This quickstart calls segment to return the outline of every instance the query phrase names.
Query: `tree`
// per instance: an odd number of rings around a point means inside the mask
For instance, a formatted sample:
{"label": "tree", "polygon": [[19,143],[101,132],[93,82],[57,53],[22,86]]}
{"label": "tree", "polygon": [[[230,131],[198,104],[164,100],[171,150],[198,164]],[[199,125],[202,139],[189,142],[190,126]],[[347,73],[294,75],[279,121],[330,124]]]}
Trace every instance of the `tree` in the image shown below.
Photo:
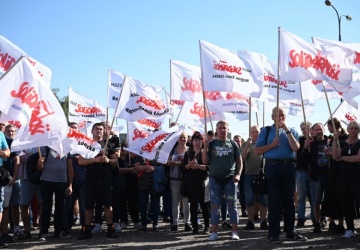
{"label": "tree", "polygon": [[66,96],[61,99],[59,98],[58,94],[60,90],[57,88],[53,88],[51,89],[53,93],[58,100],[61,106],[62,107],[65,114],[66,118],[68,118],[69,108],[69,98],[70,97]]}

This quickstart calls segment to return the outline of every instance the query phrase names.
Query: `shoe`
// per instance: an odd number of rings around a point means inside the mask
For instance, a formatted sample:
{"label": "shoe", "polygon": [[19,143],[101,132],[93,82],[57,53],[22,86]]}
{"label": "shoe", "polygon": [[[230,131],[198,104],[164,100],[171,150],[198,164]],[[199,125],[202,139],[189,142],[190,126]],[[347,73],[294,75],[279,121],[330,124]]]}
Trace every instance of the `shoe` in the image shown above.
{"label": "shoe", "polygon": [[316,233],[321,233],[322,231],[322,229],[320,223],[316,223],[313,229],[313,232]]}
{"label": "shoe", "polygon": [[305,219],[298,219],[298,221],[296,225],[296,227],[304,227],[305,225]]}
{"label": "shoe", "polygon": [[127,223],[123,222],[122,221],[120,225],[121,229],[122,230],[123,230],[127,228]]}
{"label": "shoe", "polygon": [[31,235],[30,231],[25,231],[19,236],[18,237],[19,240],[31,239]]}
{"label": "shoe", "polygon": [[338,234],[343,234],[345,231],[345,229],[343,225],[335,225],[334,230],[333,228],[333,233]]}
{"label": "shoe", "polygon": [[141,224],[142,223],[138,222],[134,224],[134,228],[137,229],[141,229]]}
{"label": "shoe", "polygon": [[172,225],[170,230],[173,231],[177,231],[178,230],[178,226],[176,225]]}
{"label": "shoe", "polygon": [[241,217],[247,218],[248,216],[248,215],[247,211],[242,211],[242,213]]}
{"label": "shoe", "polygon": [[355,233],[354,232],[350,230],[346,230],[344,236],[343,234],[342,238],[347,239],[354,238],[355,237]]}
{"label": "shoe", "polygon": [[121,231],[121,228],[118,223],[113,223],[115,232],[118,233],[122,232]]}
{"label": "shoe", "polygon": [[255,227],[252,221],[248,221],[245,227],[243,227],[243,230],[254,230]]}
{"label": "shoe", "polygon": [[95,225],[92,230],[91,232],[94,234],[97,234],[102,232],[102,228],[101,224],[95,224]]}
{"label": "shoe", "polygon": [[75,217],[73,223],[73,225],[78,226],[76,225],[80,225],[80,221],[79,217]]}
{"label": "shoe", "polygon": [[280,244],[283,242],[278,238],[280,237],[270,237],[269,240],[271,243],[276,244]]}
{"label": "shoe", "polygon": [[290,233],[286,233],[286,238],[291,240],[300,241],[306,241],[307,239],[307,238],[301,235],[296,232],[292,232]]}
{"label": "shoe", "polygon": [[78,240],[83,240],[90,239],[92,238],[92,234],[91,230],[92,231],[90,227],[84,226],[83,226],[81,230],[81,234],[78,238]]}
{"label": "shoe", "polygon": [[209,227],[204,227],[204,230],[203,230],[205,234],[211,233],[210,232]]}
{"label": "shoe", "polygon": [[40,233],[38,237],[39,239],[39,241],[46,241],[46,237],[47,238],[51,235],[47,234],[42,234]]}
{"label": "shoe", "polygon": [[72,237],[70,234],[64,231],[61,231],[59,235],[59,238],[64,239],[71,239]]}
{"label": "shoe", "polygon": [[192,231],[192,227],[187,223],[185,225],[185,231]]}
{"label": "shoe", "polygon": [[261,222],[260,227],[261,230],[268,230],[269,228],[268,224],[266,220],[265,220]]}
{"label": "shoe", "polygon": [[208,241],[214,241],[218,239],[218,233],[214,232],[208,237]]}
{"label": "shoe", "polygon": [[8,234],[3,234],[1,237],[3,242],[6,243],[15,243],[15,241],[13,237]]}
{"label": "shoe", "polygon": [[232,234],[232,240],[239,240],[240,239],[237,232],[235,231],[233,231]]}
{"label": "shoe", "polygon": [[153,225],[153,231],[155,232],[159,232],[159,228],[158,225]]}

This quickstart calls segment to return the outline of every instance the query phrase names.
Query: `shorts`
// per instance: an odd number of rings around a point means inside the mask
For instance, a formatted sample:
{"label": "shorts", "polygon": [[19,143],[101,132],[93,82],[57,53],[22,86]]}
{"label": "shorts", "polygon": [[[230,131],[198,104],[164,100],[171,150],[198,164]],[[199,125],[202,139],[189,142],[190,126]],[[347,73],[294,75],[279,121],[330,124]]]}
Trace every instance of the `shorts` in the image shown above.
{"label": "shorts", "polygon": [[110,207],[112,204],[112,193],[113,189],[112,184],[112,178],[106,178],[108,179],[100,180],[86,180],[85,191],[85,204],[86,210],[90,210],[94,209],[95,203],[100,204],[106,207]]}
{"label": "shorts", "polygon": [[258,200],[260,206],[265,207],[269,206],[268,205],[268,196],[266,195],[255,195],[253,191],[253,181],[256,175],[245,175],[245,205],[248,206],[253,206],[255,203],[255,198],[257,198],[257,202]]}
{"label": "shorts", "polygon": [[30,181],[26,179],[22,180],[21,181],[20,190],[21,192],[20,205],[29,205],[31,202],[34,196],[35,194],[37,198],[39,203],[42,203],[42,199],[40,190],[40,186],[39,184],[35,184]]}
{"label": "shorts", "polygon": [[8,208],[10,203],[10,200],[12,193],[13,186],[6,185],[8,186],[4,186],[3,190],[4,190],[3,208]]}
{"label": "shorts", "polygon": [[310,180],[309,188],[310,192],[311,200],[313,205],[321,205],[323,199],[325,182],[325,174],[320,174],[317,176],[317,180],[315,181],[311,179]]}

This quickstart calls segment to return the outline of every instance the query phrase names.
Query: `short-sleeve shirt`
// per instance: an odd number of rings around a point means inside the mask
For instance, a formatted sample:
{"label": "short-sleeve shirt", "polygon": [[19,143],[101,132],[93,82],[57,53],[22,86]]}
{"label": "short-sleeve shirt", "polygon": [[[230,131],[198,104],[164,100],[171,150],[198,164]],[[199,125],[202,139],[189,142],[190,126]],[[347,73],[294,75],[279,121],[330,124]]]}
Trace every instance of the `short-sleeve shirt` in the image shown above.
{"label": "short-sleeve shirt", "polygon": [[[5,134],[4,136],[3,132],[0,132],[0,148],[3,150],[5,150],[9,148],[7,142],[5,138]],[[3,163],[3,159],[1,156],[0,158],[0,167],[1,167]]]}
{"label": "short-sleeve shirt", "polygon": [[[3,165],[9,172],[12,177],[14,175],[13,158],[17,156],[19,156],[20,152],[18,151],[11,151],[10,156],[9,158],[3,159]],[[10,150],[11,150],[11,145],[13,141],[13,139],[9,137],[5,136],[6,140]]]}
{"label": "short-sleeve shirt", "polygon": [[[260,167],[262,159],[262,155],[255,155],[254,152],[254,148],[255,144],[253,142],[251,146],[250,144],[249,150],[247,156],[247,158],[242,160],[244,161],[246,166],[245,170],[245,174],[248,175],[257,175],[259,172]],[[246,142],[242,144],[242,148],[241,151],[243,151],[245,147],[248,142]]]}
{"label": "short-sleeve shirt", "polygon": [[[295,152],[291,149],[287,136],[285,129],[279,128],[278,132],[280,141],[280,145],[265,152],[264,154],[264,158],[267,159],[295,159]],[[267,145],[272,143],[276,136],[276,129],[275,124],[270,127],[270,128],[267,141],[265,142],[267,132],[266,128],[261,129],[256,143],[256,147],[259,147]],[[299,141],[298,137],[298,133],[292,127],[290,130],[296,141]]]}
{"label": "short-sleeve shirt", "polygon": [[240,150],[234,141],[228,140],[223,141],[218,139],[215,139],[209,142],[209,149],[207,153],[209,160],[209,176],[213,178],[224,178],[229,177],[235,175],[236,159],[240,157]]}

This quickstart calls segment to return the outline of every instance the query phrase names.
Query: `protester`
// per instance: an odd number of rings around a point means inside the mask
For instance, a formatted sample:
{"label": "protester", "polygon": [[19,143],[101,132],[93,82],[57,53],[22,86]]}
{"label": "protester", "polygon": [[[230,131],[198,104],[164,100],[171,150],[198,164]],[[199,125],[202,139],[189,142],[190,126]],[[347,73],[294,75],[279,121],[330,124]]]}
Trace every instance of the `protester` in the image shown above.
{"label": "protester", "polygon": [[286,116],[283,109],[275,107],[272,111],[272,119],[274,122],[269,131],[266,129],[262,129],[259,135],[254,152],[258,155],[264,154],[265,162],[265,171],[268,187],[268,214],[269,224],[268,239],[274,243],[281,243],[280,238],[280,222],[282,205],[284,209],[284,230],[287,239],[296,240],[306,240],[306,238],[295,231],[294,227],[295,215],[294,195],[295,189],[295,153],[299,150],[298,135],[296,131],[287,127],[285,122]]}
{"label": "protester", "polygon": [[[10,150],[7,143],[4,135],[3,132],[0,131],[0,168],[3,167],[3,160],[6,158],[10,157]],[[0,198],[0,222],[2,221],[3,203],[4,191],[4,187],[0,187],[0,193],[1,191]],[[7,246],[7,245],[1,237],[0,239],[0,248],[8,247]]]}
{"label": "protester", "polygon": [[347,131],[349,135],[348,139],[344,141],[338,142],[339,137],[338,133],[334,133],[334,142],[332,146],[332,152],[333,158],[339,161],[339,166],[336,183],[337,185],[337,192],[340,197],[347,228],[343,237],[343,238],[347,239],[355,237],[355,233],[354,220],[355,216],[354,211],[354,204],[360,204],[360,196],[359,192],[360,188],[360,171],[359,167],[360,157],[360,150],[359,133],[360,127],[359,123],[355,121],[350,121],[347,127]]}
{"label": "protester", "polygon": [[209,232],[210,207],[208,202],[205,202],[206,193],[206,183],[208,183],[208,166],[202,163],[202,149],[203,137],[200,132],[196,132],[192,135],[189,150],[185,153],[184,158],[182,165],[183,170],[186,177],[185,184],[188,191],[188,198],[190,205],[191,222],[192,226],[193,234],[197,234],[199,229],[198,220],[198,205],[200,204],[201,209],[204,221],[204,232],[207,233]]}
{"label": "protester", "polygon": [[261,167],[263,168],[262,155],[254,155],[254,149],[259,133],[259,128],[256,124],[250,128],[250,136],[247,141],[243,144],[241,156],[244,161],[246,165],[245,174],[245,195],[246,205],[248,213],[248,221],[246,225],[243,229],[246,230],[251,230],[255,229],[254,223],[255,207],[255,201],[257,196],[259,205],[261,223],[259,228],[263,230],[268,230],[267,216],[267,212],[268,200],[267,195],[260,195],[255,195],[253,191],[253,182]]}
{"label": "protester", "polygon": [[225,193],[226,200],[230,217],[230,221],[232,228],[232,239],[236,240],[240,239],[237,232],[238,214],[236,204],[237,182],[239,182],[242,169],[242,162],[239,149],[237,145],[234,141],[227,139],[229,128],[227,121],[219,121],[216,125],[217,138],[209,142],[208,140],[204,140],[204,150],[202,154],[202,163],[209,166],[209,180],[211,199],[211,229],[212,233],[208,239],[209,241],[218,240],[218,227],[220,215],[220,211],[222,194]]}
{"label": "protester", "polygon": [[[302,157],[304,149],[305,139],[309,139],[311,127],[312,126],[310,122],[301,122],[300,127],[302,134],[299,138],[299,149],[296,153],[296,165],[295,169],[296,191],[297,196],[298,214],[298,219],[296,227],[304,227],[306,219],[305,215],[306,207],[306,198],[308,193],[309,187],[308,189],[309,184],[308,177],[308,162],[307,158]],[[311,205],[311,197],[309,201]]]}
{"label": "protester", "polygon": [[[240,215],[243,217],[248,217],[246,204],[245,183],[245,173],[246,165],[244,161],[243,163],[243,167],[240,180],[238,184],[238,190],[239,196],[238,198],[240,203],[241,209],[242,214]],[[235,135],[233,138],[233,139],[237,144],[240,150],[240,154],[242,150],[242,145],[243,141],[240,135]]]}
{"label": "protester", "polygon": [[105,147],[106,141],[103,137],[105,128],[103,124],[99,123],[95,123],[92,128],[93,139],[99,143],[102,147],[102,151],[94,158],[86,159],[80,155],[78,161],[80,165],[84,165],[86,169],[86,174],[85,197],[86,202],[85,225],[82,225],[82,235],[78,237],[79,240],[83,240],[92,238],[91,227],[91,223],[94,211],[95,202],[104,206],[104,211],[107,224],[107,237],[112,238],[117,238],[113,225],[112,206],[111,208],[112,200],[112,179],[111,172],[112,168],[117,166],[117,157],[115,154],[115,147],[112,143],[108,142],[106,149]]}
{"label": "protester", "polygon": [[326,174],[328,170],[329,164],[329,158],[326,152],[330,151],[327,147],[327,138],[324,134],[324,126],[320,123],[315,123],[312,128],[313,134],[313,139],[309,138],[305,140],[304,149],[302,153],[302,157],[308,161],[309,165],[310,187],[311,201],[313,202],[311,203],[314,213],[314,227],[313,232],[317,233],[322,232],[322,229],[320,223],[321,218],[320,209],[323,197]]}

